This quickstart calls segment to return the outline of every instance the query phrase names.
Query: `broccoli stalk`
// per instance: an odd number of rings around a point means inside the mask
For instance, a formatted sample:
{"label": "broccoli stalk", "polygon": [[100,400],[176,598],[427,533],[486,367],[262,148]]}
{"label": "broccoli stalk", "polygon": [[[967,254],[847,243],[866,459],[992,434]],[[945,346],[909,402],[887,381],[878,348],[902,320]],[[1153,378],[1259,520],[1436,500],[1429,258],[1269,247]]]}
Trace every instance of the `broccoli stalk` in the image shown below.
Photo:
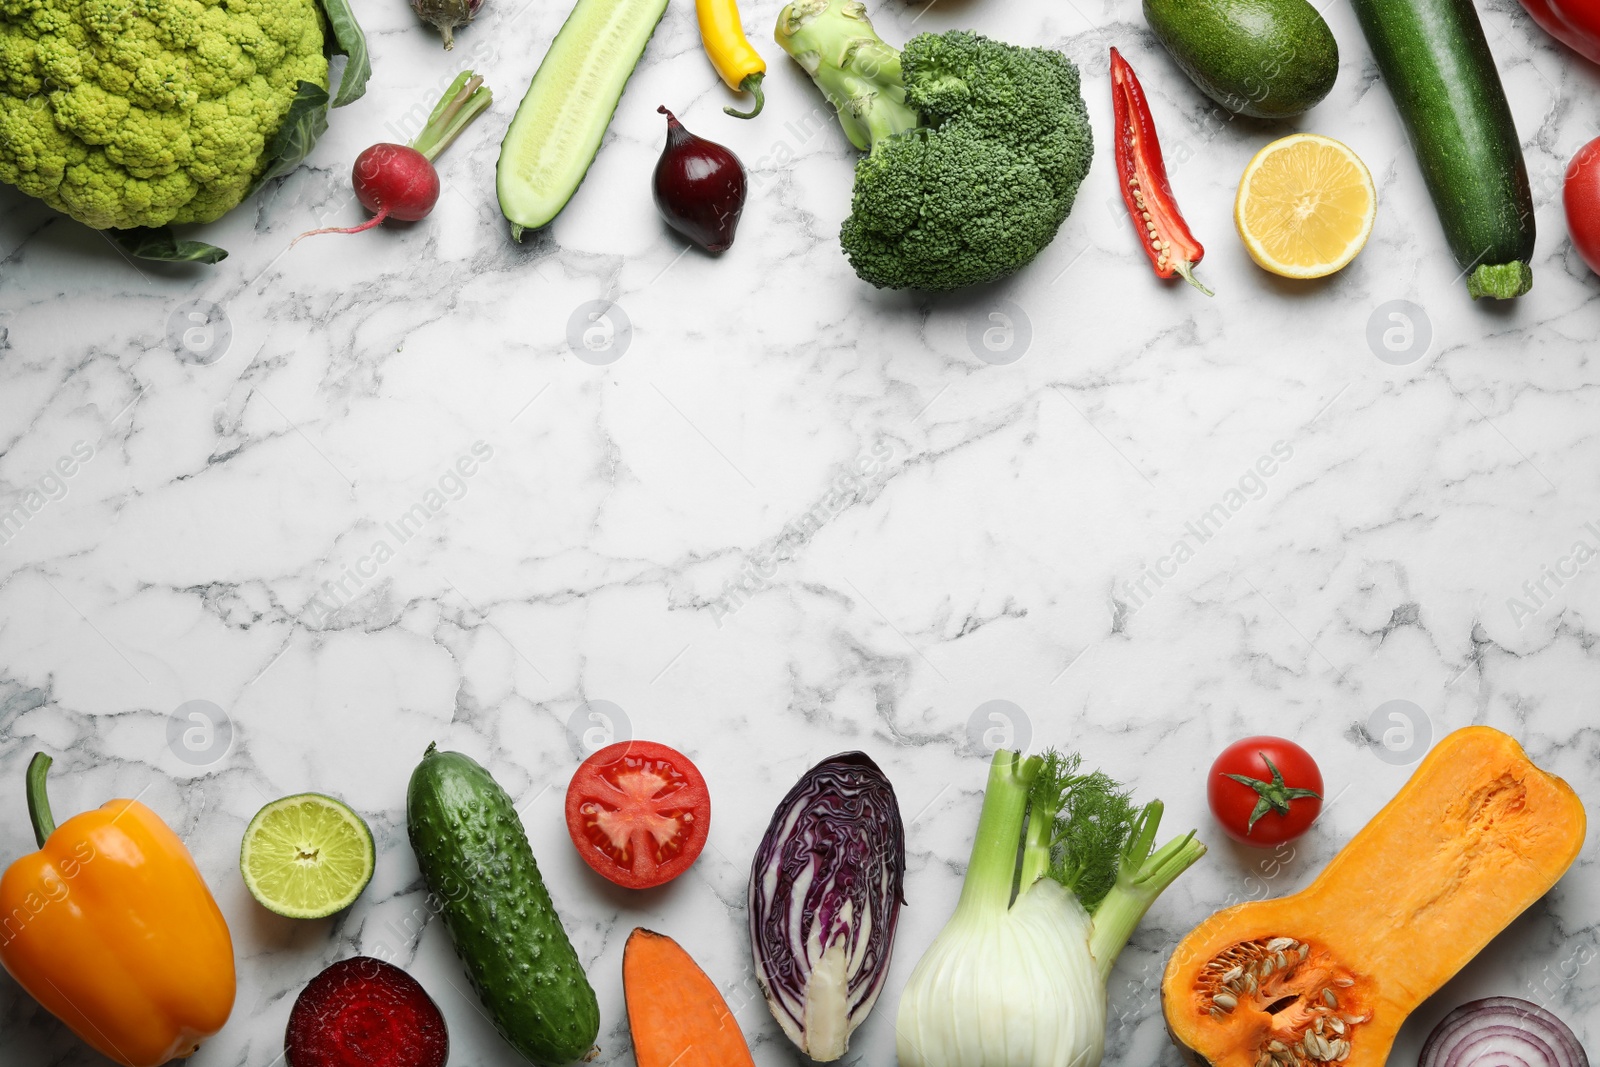
{"label": "broccoli stalk", "polygon": [[1013,46],[964,31],[917,35],[900,51],[880,39],[859,0],[794,0],[780,13],[775,33],[778,43],[805,69],[836,110],[847,138],[865,154],[856,165],[851,214],[840,228],[840,243],[857,275],[878,287],[938,291],[999,280],[1024,267],[1050,243],[1069,212],[1092,155],[1092,140],[1076,67],[1056,50]]}
{"label": "broccoli stalk", "polygon": [[866,13],[865,6],[857,0],[797,0],[782,10],[775,33],[779,45],[803,66],[839,114],[840,123],[852,144],[863,152],[871,149],[877,141],[921,126],[920,115],[906,103],[900,52],[879,39]]}

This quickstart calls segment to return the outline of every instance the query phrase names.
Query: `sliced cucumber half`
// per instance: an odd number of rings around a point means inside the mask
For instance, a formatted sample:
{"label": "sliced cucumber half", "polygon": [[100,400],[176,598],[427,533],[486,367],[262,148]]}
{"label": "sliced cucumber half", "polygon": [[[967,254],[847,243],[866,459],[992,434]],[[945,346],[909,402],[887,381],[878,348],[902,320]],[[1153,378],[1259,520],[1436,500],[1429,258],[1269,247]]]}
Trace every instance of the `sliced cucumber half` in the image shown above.
{"label": "sliced cucumber half", "polygon": [[503,214],[511,222],[513,237],[520,240],[523,230],[540,228],[551,222],[575,193],[592,163],[626,85],[667,6],[667,0],[579,0],[542,61],[505,135],[497,167],[497,192]]}

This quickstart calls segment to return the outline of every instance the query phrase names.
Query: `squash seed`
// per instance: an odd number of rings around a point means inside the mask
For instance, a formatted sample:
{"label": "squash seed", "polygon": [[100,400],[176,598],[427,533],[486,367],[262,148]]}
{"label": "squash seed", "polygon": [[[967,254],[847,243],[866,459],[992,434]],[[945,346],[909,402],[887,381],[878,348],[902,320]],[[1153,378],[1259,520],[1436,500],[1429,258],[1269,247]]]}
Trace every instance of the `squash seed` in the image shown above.
{"label": "squash seed", "polygon": [[1346,1025],[1338,1015],[1327,1016],[1327,1022],[1329,1026],[1335,1034],[1342,1035],[1346,1032]]}
{"label": "squash seed", "polygon": [[1237,999],[1232,995],[1225,993],[1217,993],[1213,998],[1213,1003],[1225,1012],[1231,1012],[1237,1005]]}
{"label": "squash seed", "polygon": [[1329,988],[1322,989],[1322,998],[1329,1007],[1338,1007],[1338,1000],[1336,994]]}
{"label": "squash seed", "polygon": [[1291,946],[1297,943],[1294,938],[1280,936],[1272,939],[1267,943],[1266,947],[1268,951],[1277,951]]}

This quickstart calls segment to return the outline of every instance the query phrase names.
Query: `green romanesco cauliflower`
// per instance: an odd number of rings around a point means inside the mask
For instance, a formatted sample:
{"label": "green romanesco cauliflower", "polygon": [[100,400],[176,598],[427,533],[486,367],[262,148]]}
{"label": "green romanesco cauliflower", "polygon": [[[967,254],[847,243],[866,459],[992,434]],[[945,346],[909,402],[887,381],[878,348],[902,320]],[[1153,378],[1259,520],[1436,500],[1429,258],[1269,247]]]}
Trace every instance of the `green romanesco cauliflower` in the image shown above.
{"label": "green romanesco cauliflower", "polygon": [[1022,268],[1049,244],[1068,215],[1092,159],[1092,139],[1077,68],[1061,53],[1048,48],[1015,46],[962,30],[917,35],[899,52],[878,37],[859,0],[793,0],[779,15],[776,36],[780,45],[804,67],[835,108],[848,139],[867,154],[857,161],[851,214],[840,229],[841,246],[859,277],[877,286],[938,291],[998,280]]}
{"label": "green romanesco cauliflower", "polygon": [[212,221],[238,204],[268,163],[266,152],[302,82],[328,87],[322,15],[315,0],[0,0],[0,180],[97,229]]}

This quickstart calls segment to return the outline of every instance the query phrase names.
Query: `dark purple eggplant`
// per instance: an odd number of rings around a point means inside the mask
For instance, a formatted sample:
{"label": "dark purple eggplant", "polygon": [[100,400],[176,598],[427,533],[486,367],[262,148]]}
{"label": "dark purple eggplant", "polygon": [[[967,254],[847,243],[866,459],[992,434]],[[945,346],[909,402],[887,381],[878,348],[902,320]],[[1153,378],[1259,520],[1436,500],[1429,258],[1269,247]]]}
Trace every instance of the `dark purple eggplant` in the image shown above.
{"label": "dark purple eggplant", "polygon": [[667,118],[667,141],[652,178],[655,203],[666,222],[678,232],[711,253],[720,253],[731,246],[746,197],[747,181],[742,163],[730,149],[689,132],[664,105],[657,110]]}

